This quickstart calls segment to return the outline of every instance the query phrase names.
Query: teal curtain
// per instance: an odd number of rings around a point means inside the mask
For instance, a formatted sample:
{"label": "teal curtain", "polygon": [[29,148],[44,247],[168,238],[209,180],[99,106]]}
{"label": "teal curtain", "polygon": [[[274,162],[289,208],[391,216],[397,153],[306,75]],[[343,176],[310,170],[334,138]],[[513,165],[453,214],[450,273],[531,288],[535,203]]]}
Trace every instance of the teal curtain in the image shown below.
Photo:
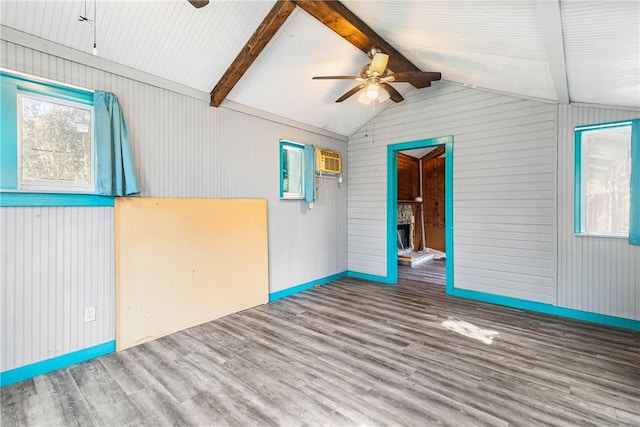
{"label": "teal curtain", "polygon": [[631,179],[630,188],[629,243],[633,245],[640,245],[640,120],[634,120],[632,123],[631,146]]}
{"label": "teal curtain", "polygon": [[315,155],[314,145],[304,145],[304,179],[305,187],[304,191],[305,199],[308,203],[313,203],[315,200],[315,167],[314,162],[315,158],[314,153]]}
{"label": "teal curtain", "polygon": [[106,92],[96,91],[94,95],[96,158],[96,175],[97,179],[96,192],[101,195],[122,196],[136,194],[140,192],[137,180],[131,145],[130,136],[127,123],[117,98],[114,94]]}

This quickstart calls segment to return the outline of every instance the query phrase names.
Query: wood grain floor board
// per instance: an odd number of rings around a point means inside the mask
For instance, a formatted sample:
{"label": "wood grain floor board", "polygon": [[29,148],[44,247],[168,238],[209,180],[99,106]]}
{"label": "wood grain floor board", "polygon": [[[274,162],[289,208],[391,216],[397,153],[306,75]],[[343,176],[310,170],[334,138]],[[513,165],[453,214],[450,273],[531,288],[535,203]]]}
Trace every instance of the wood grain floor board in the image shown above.
{"label": "wood grain floor board", "polygon": [[[640,426],[640,333],[449,297],[442,286],[443,261],[434,272],[413,272],[396,286],[380,285],[350,277],[112,354],[2,388],[2,426],[99,425],[105,426],[134,425],[293,426],[423,426],[438,425],[471,426],[549,425]],[[499,332],[490,346],[442,327],[442,322],[453,317]]]}
{"label": "wood grain floor board", "polygon": [[438,286],[444,286],[446,278],[446,259],[433,259],[413,267],[402,265],[398,265],[398,275],[399,279],[431,284]]}

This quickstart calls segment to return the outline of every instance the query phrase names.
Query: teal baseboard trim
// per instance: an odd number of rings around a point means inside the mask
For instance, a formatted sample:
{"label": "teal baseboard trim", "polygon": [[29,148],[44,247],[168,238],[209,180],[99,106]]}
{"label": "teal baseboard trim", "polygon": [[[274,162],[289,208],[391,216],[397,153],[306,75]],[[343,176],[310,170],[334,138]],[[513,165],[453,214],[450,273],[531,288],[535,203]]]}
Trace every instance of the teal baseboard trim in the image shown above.
{"label": "teal baseboard trim", "polygon": [[541,303],[477,291],[455,288],[447,294],[457,297],[476,300],[505,306],[564,317],[583,321],[617,327],[636,331],[640,331],[640,321],[638,320],[617,317],[556,306],[549,304]]}
{"label": "teal baseboard trim", "polygon": [[38,193],[2,192],[0,192],[0,207],[34,207],[57,206],[99,206],[114,207],[114,196],[104,196],[85,194],[60,194]]}
{"label": "teal baseboard trim", "polygon": [[274,292],[269,294],[269,302],[270,302],[307,290],[312,288],[318,285],[323,285],[328,283],[348,276],[345,270],[344,272],[339,273],[322,278],[318,279],[295,286],[279,291]]}
{"label": "teal baseboard trim", "polygon": [[397,283],[397,280],[393,280],[392,278],[383,276],[373,275],[359,272],[351,271],[347,272],[348,277],[358,278],[359,279],[377,282],[387,284],[393,285]]}
{"label": "teal baseboard trim", "polygon": [[91,359],[107,354],[115,352],[116,348],[116,340],[91,347],[38,362],[13,369],[0,373],[0,387],[2,387],[21,381]]}

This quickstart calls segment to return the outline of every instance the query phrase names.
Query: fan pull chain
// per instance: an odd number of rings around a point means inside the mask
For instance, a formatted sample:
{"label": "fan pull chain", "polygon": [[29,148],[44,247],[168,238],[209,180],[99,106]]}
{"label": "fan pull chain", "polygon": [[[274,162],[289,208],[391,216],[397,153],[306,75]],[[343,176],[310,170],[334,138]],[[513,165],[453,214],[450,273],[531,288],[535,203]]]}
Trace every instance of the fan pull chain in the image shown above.
{"label": "fan pull chain", "polygon": [[97,6],[96,7],[97,0],[94,0],[94,6],[93,27],[93,49],[92,51],[93,55],[97,55],[98,53],[96,40],[97,24],[97,18],[96,14]]}
{"label": "fan pull chain", "polygon": [[375,102],[373,102],[371,103],[372,107],[372,117],[371,121],[372,129],[372,144],[375,143]]}
{"label": "fan pull chain", "polygon": [[368,137],[368,125],[369,127],[368,118],[368,111],[369,110],[365,109],[365,137]]}
{"label": "fan pull chain", "polygon": [[84,14],[78,16],[78,21],[85,22],[93,27],[93,47],[92,51],[93,55],[98,55],[96,38],[97,30],[97,20],[96,16],[97,12],[97,0],[93,0],[94,6],[93,19],[89,19],[87,16],[87,0],[84,0]]}

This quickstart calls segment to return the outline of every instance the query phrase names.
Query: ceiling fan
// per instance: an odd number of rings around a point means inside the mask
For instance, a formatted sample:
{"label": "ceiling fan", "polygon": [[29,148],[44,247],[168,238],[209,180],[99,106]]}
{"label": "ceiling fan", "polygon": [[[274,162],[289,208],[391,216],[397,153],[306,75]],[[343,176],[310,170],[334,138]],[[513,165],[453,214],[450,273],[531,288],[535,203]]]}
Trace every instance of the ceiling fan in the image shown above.
{"label": "ceiling fan", "polygon": [[393,87],[388,83],[397,82],[407,82],[418,88],[430,87],[432,81],[436,81],[441,79],[441,72],[403,72],[391,73],[387,67],[389,55],[384,53],[378,48],[373,48],[367,53],[371,59],[371,63],[365,65],[357,76],[318,76],[312,78],[319,80],[329,79],[350,80],[354,80],[362,82],[348,91],[336,100],[336,102],[342,102],[362,89],[366,89],[364,93],[359,97],[362,102],[369,103],[377,98],[383,101],[387,99],[384,95],[388,94],[389,98],[394,102],[398,103],[404,100],[401,94]]}
{"label": "ceiling fan", "polygon": [[191,5],[198,9],[205,6],[209,3],[209,0],[188,0]]}

